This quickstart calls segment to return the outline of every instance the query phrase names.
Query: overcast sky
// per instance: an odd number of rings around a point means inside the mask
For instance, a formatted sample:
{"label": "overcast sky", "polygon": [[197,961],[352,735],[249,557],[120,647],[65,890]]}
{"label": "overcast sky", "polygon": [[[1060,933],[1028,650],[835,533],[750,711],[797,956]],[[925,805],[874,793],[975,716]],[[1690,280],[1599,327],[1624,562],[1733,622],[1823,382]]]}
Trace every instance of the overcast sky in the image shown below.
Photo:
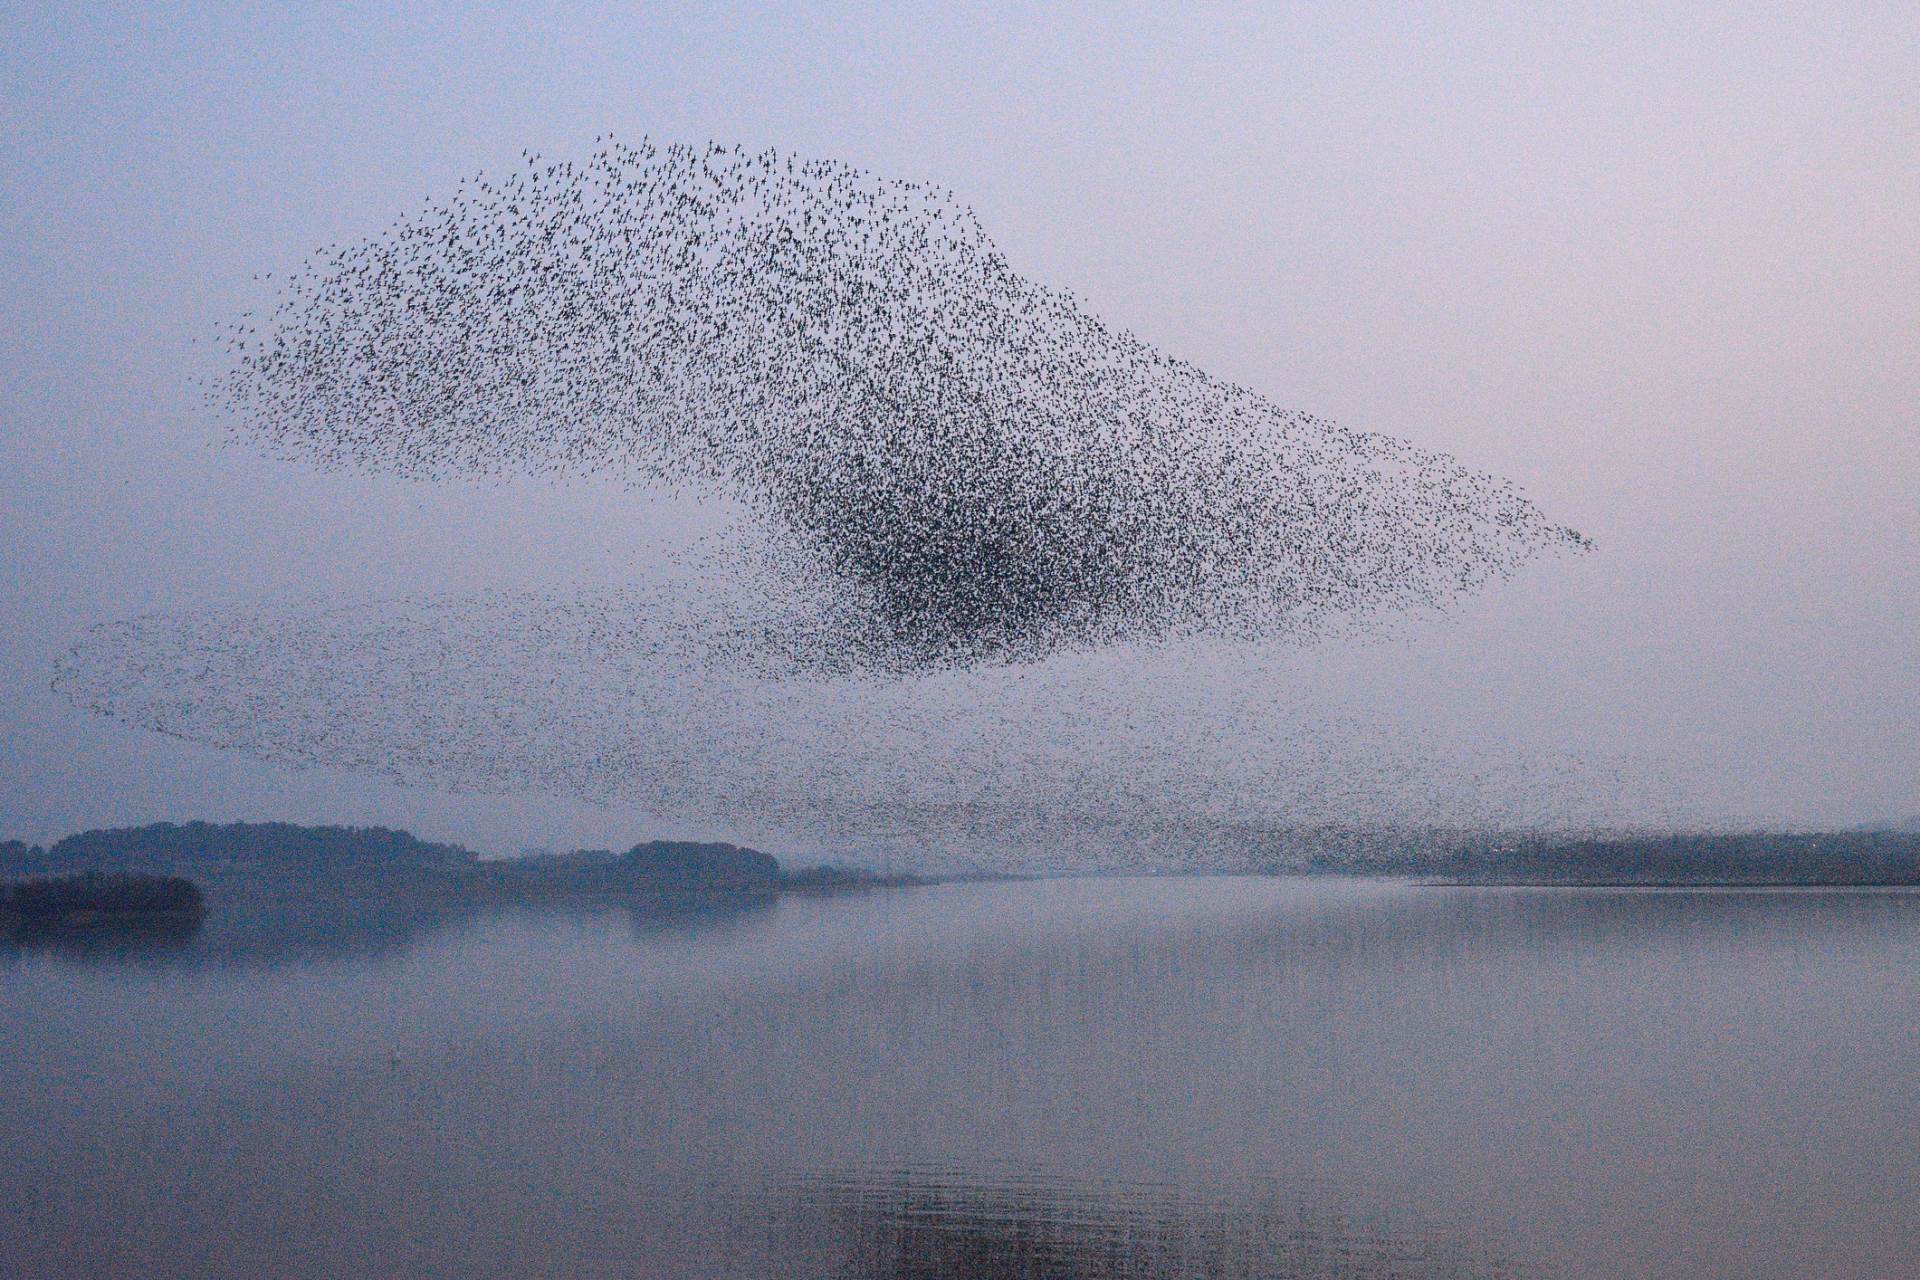
{"label": "overcast sky", "polygon": [[315,472],[227,446],[192,388],[196,337],[267,296],[253,274],[288,269],[322,243],[369,235],[475,172],[507,170],[523,148],[582,157],[600,133],[776,147],[951,186],[1020,269],[1202,368],[1344,425],[1394,434],[1513,479],[1550,514],[1596,539],[1594,555],[1550,561],[1387,644],[1313,654],[1313,679],[1407,718],[1643,761],[1708,822],[1847,823],[1920,812],[1920,12],[1914,4],[920,6],[880,5],[336,6],[4,6],[0,115],[0,836],[46,839],[86,826],[196,817],[382,822],[490,848],[626,842],[651,820],[548,796],[458,797],[252,762],[90,717],[48,690],[52,663],[89,625],[151,610],[454,587],[620,580],[647,518],[613,485],[426,485]]}

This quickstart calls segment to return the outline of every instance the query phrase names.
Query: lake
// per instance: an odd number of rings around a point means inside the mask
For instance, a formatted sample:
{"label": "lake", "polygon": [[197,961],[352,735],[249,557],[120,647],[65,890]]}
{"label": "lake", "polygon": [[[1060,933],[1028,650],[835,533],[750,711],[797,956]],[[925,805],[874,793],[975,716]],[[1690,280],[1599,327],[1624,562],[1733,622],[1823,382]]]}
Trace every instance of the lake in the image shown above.
{"label": "lake", "polygon": [[1143,878],[955,884],[665,912],[521,910],[382,917],[339,932],[317,924],[290,941],[221,924],[189,947],[0,952],[0,1276],[1001,1277],[1886,1277],[1920,1274],[1920,894],[1900,891],[1671,891],[1445,888],[1369,880]]}

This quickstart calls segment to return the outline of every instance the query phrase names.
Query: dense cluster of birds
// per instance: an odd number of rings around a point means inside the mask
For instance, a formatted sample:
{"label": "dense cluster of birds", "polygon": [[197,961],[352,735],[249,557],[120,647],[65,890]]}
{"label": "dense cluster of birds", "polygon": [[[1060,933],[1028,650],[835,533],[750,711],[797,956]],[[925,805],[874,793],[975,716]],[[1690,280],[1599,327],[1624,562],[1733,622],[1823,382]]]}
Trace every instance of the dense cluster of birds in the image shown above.
{"label": "dense cluster of birds", "polygon": [[203,387],[240,438],[319,465],[420,478],[563,476],[688,497],[728,514],[722,533],[672,549],[622,587],[419,597],[131,619],[94,628],[60,664],[55,684],[80,705],[158,732],[291,764],[342,767],[451,791],[554,793],[626,805],[791,848],[883,848],[925,861],[1089,865],[1230,858],[1232,833],[1281,825],[1538,820],[1571,792],[1606,794],[1589,771],[1570,784],[1563,762],[1440,748],[1399,726],[1383,731],[1288,692],[1288,673],[1235,674],[1235,663],[1459,597],[1551,548],[1585,546],[1506,484],[1415,446],[1283,409],[1098,320],[1070,294],[1023,278],[948,191],[777,153],[606,141],[583,163],[528,161],[506,178],[479,178],[374,238],[324,249],[280,281],[272,309],[222,331],[223,364]]}
{"label": "dense cluster of birds", "polygon": [[704,485],[742,503],[757,530],[756,555],[731,568],[801,590],[813,625],[758,636],[762,652],[822,670],[911,673],[1037,658],[1118,641],[1220,636],[1266,639],[1314,635],[1413,607],[1442,605],[1548,548],[1585,545],[1505,483],[1393,438],[1345,430],[1214,377],[1093,316],[1071,295],[1017,274],[968,210],[943,189],[765,150],[603,141],[583,164],[540,159],[501,179],[479,178],[374,238],[321,250],[281,284],[276,306],[223,332],[232,363],[206,389],[243,433],[303,459],[427,478],[524,474],[616,475],[636,485]]}

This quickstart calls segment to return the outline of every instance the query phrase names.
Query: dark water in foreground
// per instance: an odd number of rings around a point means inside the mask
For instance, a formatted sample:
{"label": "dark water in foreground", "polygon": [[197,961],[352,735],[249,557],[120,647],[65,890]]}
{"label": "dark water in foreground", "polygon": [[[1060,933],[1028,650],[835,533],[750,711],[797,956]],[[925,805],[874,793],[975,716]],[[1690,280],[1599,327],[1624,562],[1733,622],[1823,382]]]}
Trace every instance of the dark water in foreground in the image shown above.
{"label": "dark water in foreground", "polygon": [[0,1276],[1147,1277],[1253,1276],[1894,1277],[1920,1274],[1920,894],[1448,889],[1351,882],[1165,879],[950,886],[771,903],[708,914],[513,913],[369,930],[323,946],[200,948],[121,955],[0,952]]}

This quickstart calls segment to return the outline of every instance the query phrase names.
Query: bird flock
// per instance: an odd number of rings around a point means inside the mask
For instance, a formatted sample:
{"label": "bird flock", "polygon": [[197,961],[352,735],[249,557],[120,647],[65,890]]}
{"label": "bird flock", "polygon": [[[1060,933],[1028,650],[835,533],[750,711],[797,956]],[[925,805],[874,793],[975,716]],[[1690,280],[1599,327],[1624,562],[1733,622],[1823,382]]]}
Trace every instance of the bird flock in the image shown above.
{"label": "bird flock", "polygon": [[765,637],[780,658],[824,670],[910,673],[1034,659],[1119,641],[1214,636],[1261,640],[1306,637],[1413,608],[1444,605],[1550,548],[1586,545],[1503,482],[1396,439],[1342,429],[1208,374],[1095,317],[1071,295],[1017,274],[968,209],[940,188],[769,151],[605,141],[583,164],[532,157],[505,179],[480,178],[372,239],[324,249],[283,282],[276,306],[223,332],[232,363],[206,390],[240,430],[288,456],[433,480],[462,475],[612,475],[636,485],[711,485],[751,513],[759,554],[736,570],[803,587],[813,619],[801,645]]}
{"label": "bird flock", "polygon": [[1220,642],[1115,646],[1099,652],[917,677],[756,673],[737,664],[735,638],[759,605],[745,593],[695,579],[637,587],[464,593],[151,615],[97,625],[63,660],[56,679],[67,698],[133,726],[283,765],[347,770],[405,787],[466,794],[561,796],[802,857],[883,865],[1003,870],[1165,868],[1253,871],[1388,833],[1616,825],[1665,797],[1632,763],[1388,713],[1345,692],[1316,689],[1325,667],[1301,656]]}
{"label": "bird flock", "polygon": [[79,705],[152,730],[272,760],[366,771],[415,787],[574,795],[792,844],[941,846],[972,862],[1137,858],[1149,847],[1217,858],[1220,832],[1268,823],[1467,820],[1463,796],[1497,793],[1489,814],[1553,808],[1553,764],[1448,756],[1402,731],[1381,734],[1284,689],[1287,674],[1236,687],[1232,663],[1443,607],[1549,551],[1588,546],[1504,482],[1401,440],[1343,429],[1206,373],[1097,318],[1071,294],[1021,276],[948,190],[780,152],[604,140],[579,164],[532,156],[506,177],[479,177],[374,237],[321,249],[273,284],[275,300],[219,333],[220,368],[201,387],[236,439],[319,466],[441,483],[473,478],[566,477],[711,502],[734,524],[668,575],[612,587],[421,596],[138,618],[96,626],[60,663],[54,684]]}

